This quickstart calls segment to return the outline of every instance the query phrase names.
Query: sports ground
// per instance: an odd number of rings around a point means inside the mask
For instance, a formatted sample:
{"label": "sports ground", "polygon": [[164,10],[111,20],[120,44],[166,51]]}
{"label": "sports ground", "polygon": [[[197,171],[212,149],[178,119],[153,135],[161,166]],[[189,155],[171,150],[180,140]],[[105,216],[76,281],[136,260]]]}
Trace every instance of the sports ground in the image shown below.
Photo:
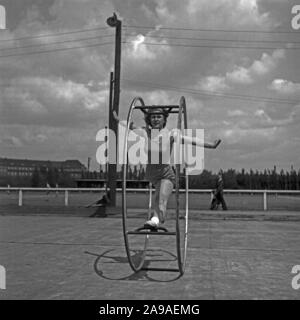
{"label": "sports ground", "polygon": [[[204,299],[300,299],[300,290],[293,289],[292,282],[296,274],[292,274],[292,267],[300,264],[300,216],[298,210],[256,211],[230,210],[226,212],[193,209],[190,213],[186,269],[184,275],[180,277],[178,273],[165,271],[141,271],[134,274],[128,263],[124,245],[121,214],[91,217],[94,209],[85,209],[79,206],[67,209],[55,205],[51,211],[40,205],[33,210],[33,206],[13,207],[8,204],[1,207],[0,224],[0,265],[4,266],[6,271],[6,289],[0,290],[0,299],[98,299],[102,300],[113,299],[151,300]],[[149,249],[145,264],[149,266],[171,267],[176,261],[176,246],[174,238],[150,236]],[[143,222],[145,214],[136,209],[130,220],[131,225],[139,227]],[[141,240],[138,236],[132,239],[132,243],[138,247]],[[171,218],[166,224],[171,223]]]}

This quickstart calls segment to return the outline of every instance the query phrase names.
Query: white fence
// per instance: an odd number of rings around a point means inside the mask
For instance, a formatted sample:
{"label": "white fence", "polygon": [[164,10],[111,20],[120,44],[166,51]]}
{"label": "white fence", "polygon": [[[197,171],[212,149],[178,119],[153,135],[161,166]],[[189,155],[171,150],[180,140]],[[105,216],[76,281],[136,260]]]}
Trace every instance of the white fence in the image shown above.
{"label": "white fence", "polygon": [[[11,187],[0,187],[0,192],[3,191],[8,193],[11,192],[18,192],[18,206],[23,206],[23,192],[27,191],[34,192],[51,192],[58,193],[64,192],[64,205],[67,206],[69,205],[69,192],[103,192],[107,189],[103,188],[31,188],[23,187],[25,188]],[[268,195],[287,194],[300,195],[300,190],[245,190],[229,189],[225,189],[224,194],[260,194],[263,200],[263,209],[264,211],[268,210]],[[213,196],[213,189],[190,189],[189,192],[191,194],[203,194],[207,193],[211,194],[211,199]],[[127,191],[129,193],[144,193],[149,192],[149,189],[142,189],[128,188]],[[185,190],[183,189],[179,191],[184,194]],[[122,189],[118,188],[117,189],[118,192],[122,191]]]}

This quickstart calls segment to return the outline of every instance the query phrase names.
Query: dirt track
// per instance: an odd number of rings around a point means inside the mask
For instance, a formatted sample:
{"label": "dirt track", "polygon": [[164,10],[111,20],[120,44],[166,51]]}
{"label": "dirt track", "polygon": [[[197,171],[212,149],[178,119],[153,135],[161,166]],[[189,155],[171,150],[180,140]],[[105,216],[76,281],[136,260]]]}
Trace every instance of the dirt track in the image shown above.
{"label": "dirt track", "polygon": [[[264,221],[231,219],[227,220],[211,220],[191,219],[190,223],[187,265],[185,274],[180,278],[173,272],[142,271],[135,274],[129,267],[124,249],[121,220],[117,218],[97,218],[75,217],[41,216],[0,216],[0,264],[6,268],[6,290],[0,290],[0,299],[171,299],[300,299],[300,290],[294,290],[291,285],[293,276],[291,272],[293,266],[300,263],[300,221]],[[166,237],[163,242],[154,237],[150,241],[149,253],[146,263],[152,265],[172,266],[176,261],[175,239]],[[139,225],[143,220],[132,218],[131,223]],[[139,240],[133,240],[137,245]]]}

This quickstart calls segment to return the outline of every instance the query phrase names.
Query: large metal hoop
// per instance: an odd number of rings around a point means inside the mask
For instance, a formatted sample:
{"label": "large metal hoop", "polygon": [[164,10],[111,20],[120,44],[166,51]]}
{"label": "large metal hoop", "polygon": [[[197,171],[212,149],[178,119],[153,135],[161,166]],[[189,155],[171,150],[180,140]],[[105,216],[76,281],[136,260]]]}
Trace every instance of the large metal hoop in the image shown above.
{"label": "large metal hoop", "polygon": [[[177,156],[176,171],[176,189],[175,193],[176,199],[176,236],[177,254],[179,271],[182,275],[185,270],[186,262],[188,230],[188,183],[189,185],[188,178],[186,167],[187,147],[184,143],[182,149],[182,141],[181,137],[184,132],[187,128],[187,115],[185,99],[184,97],[181,97],[179,106],[178,115],[177,127],[179,134],[176,141],[177,145],[176,151],[180,153],[179,158]],[[180,171],[181,165],[182,163],[183,170],[185,190],[185,206],[183,215],[180,214]]]}
{"label": "large metal hoop", "polygon": [[[143,270],[151,270],[178,271],[181,275],[184,273],[186,264],[187,242],[188,230],[188,177],[186,167],[186,160],[187,152],[185,143],[183,151],[181,137],[182,133],[187,127],[187,116],[185,98],[181,96],[179,107],[177,105],[178,111],[177,128],[180,134],[175,142],[177,145],[177,149],[181,154],[179,163],[175,163],[176,181],[175,189],[176,205],[176,232],[165,232],[164,234],[176,235],[176,244],[177,252],[178,270],[159,268],[143,268],[147,252],[149,237],[149,233],[145,234],[143,250],[140,250],[138,262],[135,262],[132,256],[128,236],[130,234],[140,234],[136,231],[129,231],[127,224],[127,209],[126,186],[128,163],[127,155],[128,151],[128,137],[130,130],[130,125],[133,112],[136,107],[136,103],[139,102],[144,109],[146,107],[142,98],[136,96],[133,100],[130,106],[127,118],[127,123],[124,143],[123,156],[123,172],[122,195],[122,208],[123,230],[126,251],[129,263],[132,269],[136,272]],[[184,176],[185,180],[185,205],[184,214],[180,216],[180,163],[183,165]],[[148,217],[150,219],[152,199],[152,188],[150,183],[149,192],[149,204]]]}
{"label": "large metal hoop", "polygon": [[[142,105],[140,106],[145,106],[143,99],[141,97],[137,97],[133,99],[133,100],[130,106],[127,118],[127,123],[124,143],[123,156],[123,167],[122,173],[123,177],[122,186],[122,210],[123,228],[123,232],[126,251],[129,263],[132,269],[136,272],[142,269],[145,259],[148,245],[149,235],[145,235],[144,244],[143,249],[139,251],[138,259],[134,259],[140,261],[135,262],[132,256],[132,251],[130,248],[130,243],[128,237],[128,233],[129,231],[127,225],[127,197],[126,188],[127,188],[126,184],[127,178],[126,174],[128,169],[128,160],[127,156],[128,152],[128,137],[130,130],[130,124],[132,120],[132,115],[135,108],[137,101]],[[151,185],[149,189],[150,194],[149,198],[151,202],[152,196],[152,190]],[[151,208],[151,203],[149,203],[149,208]]]}

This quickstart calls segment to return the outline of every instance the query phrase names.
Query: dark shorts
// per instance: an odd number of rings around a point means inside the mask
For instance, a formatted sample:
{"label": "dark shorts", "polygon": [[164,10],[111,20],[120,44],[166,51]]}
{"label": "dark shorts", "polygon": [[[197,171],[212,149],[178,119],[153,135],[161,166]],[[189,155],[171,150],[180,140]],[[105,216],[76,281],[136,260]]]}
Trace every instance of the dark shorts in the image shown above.
{"label": "dark shorts", "polygon": [[148,164],[146,170],[146,179],[150,181],[153,185],[155,185],[160,181],[163,179],[167,179],[171,181],[175,187],[176,183],[176,175],[171,165],[166,164],[160,165],[162,164]]}

